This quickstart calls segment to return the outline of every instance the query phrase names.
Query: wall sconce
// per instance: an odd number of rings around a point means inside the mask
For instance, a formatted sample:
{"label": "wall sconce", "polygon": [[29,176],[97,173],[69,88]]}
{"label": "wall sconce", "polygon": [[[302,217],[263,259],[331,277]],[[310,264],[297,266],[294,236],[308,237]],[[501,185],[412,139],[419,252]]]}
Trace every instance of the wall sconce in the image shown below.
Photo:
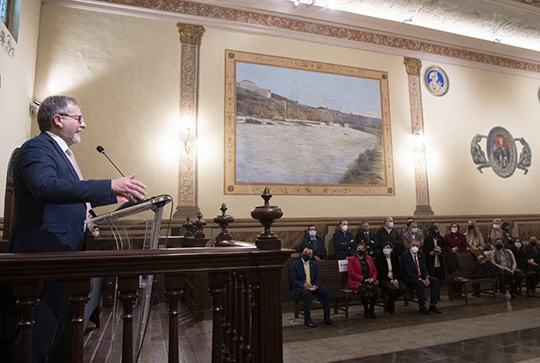
{"label": "wall sconce", "polygon": [[187,134],[183,137],[184,148],[187,154],[190,154],[191,150],[193,146],[194,138],[192,134],[191,136],[190,129],[191,128],[187,128]]}

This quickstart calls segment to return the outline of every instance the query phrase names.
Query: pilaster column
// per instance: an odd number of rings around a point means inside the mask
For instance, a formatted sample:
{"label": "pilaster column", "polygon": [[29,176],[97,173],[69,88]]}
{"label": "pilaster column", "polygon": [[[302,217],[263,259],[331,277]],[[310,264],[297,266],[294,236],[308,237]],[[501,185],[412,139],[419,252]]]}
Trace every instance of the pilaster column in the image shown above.
{"label": "pilaster column", "polygon": [[203,26],[189,24],[177,23],[180,38],[181,48],[180,89],[180,117],[181,129],[180,133],[181,141],[179,164],[178,200],[177,209],[174,215],[174,219],[184,219],[187,215],[193,219],[199,212],[197,192],[197,151],[196,144],[198,116],[199,61],[199,52],[202,36],[205,30]]}
{"label": "pilaster column", "polygon": [[420,75],[421,63],[420,59],[404,57],[404,62],[408,78],[411,118],[411,129],[414,140],[414,154],[415,176],[416,198],[416,208],[413,215],[433,215],[434,213],[430,205],[426,160],[423,116],[421,92],[420,85]]}

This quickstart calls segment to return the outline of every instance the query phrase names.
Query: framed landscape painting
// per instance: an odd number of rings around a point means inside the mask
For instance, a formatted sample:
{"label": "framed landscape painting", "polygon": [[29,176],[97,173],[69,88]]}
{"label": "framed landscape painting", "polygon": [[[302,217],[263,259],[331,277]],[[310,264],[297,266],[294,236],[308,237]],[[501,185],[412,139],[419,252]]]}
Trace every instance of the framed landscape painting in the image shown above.
{"label": "framed landscape painting", "polygon": [[394,188],[388,82],[388,73],[381,71],[289,58],[226,50],[225,59],[225,194],[260,194],[264,186],[269,186],[273,194],[308,195],[394,195]]}

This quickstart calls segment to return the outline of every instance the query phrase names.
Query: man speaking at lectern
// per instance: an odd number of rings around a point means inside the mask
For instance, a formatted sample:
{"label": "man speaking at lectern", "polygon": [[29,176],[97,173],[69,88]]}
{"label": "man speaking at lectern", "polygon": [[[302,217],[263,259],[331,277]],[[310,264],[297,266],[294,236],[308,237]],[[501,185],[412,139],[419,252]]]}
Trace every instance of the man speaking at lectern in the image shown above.
{"label": "man speaking at lectern", "polygon": [[[144,198],[147,186],[134,179],[134,175],[110,180],[84,180],[73,154],[69,147],[80,142],[80,134],[86,127],[78,101],[68,96],[50,96],[43,101],[38,112],[38,122],[41,134],[22,145],[15,159],[14,166],[15,210],[15,226],[10,241],[10,253],[41,252],[79,251],[84,249],[86,236],[91,226],[86,225],[85,221],[91,206],[99,206],[129,200],[134,201]],[[32,333],[32,362],[58,362],[69,361],[70,339],[67,333],[69,327],[67,286],[65,282],[57,281],[46,281],[43,286],[34,314],[35,322]]]}

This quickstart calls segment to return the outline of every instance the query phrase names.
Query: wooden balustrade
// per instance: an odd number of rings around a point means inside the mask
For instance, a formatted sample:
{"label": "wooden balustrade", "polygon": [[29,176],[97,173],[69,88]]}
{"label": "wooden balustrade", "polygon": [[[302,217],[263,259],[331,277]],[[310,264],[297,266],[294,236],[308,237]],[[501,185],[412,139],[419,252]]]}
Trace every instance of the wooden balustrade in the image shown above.
{"label": "wooden balustrade", "polygon": [[15,296],[21,311],[20,330],[20,362],[30,362],[32,347],[32,312],[38,301],[38,288],[41,280],[64,280],[68,282],[71,293],[73,336],[72,354],[74,362],[83,362],[82,342],[83,338],[83,309],[88,300],[91,277],[119,276],[119,298],[123,307],[123,327],[122,362],[134,362],[133,325],[133,308],[137,301],[138,276],[144,274],[165,274],[165,295],[169,309],[169,363],[179,362],[178,325],[178,306],[182,291],[184,275],[197,272],[209,272],[209,291],[212,301],[212,362],[268,362],[277,363],[282,362],[282,330],[280,278],[281,270],[292,251],[288,250],[262,250],[252,247],[194,248],[146,250],[98,251],[48,253],[0,254],[0,282],[13,283]]}

